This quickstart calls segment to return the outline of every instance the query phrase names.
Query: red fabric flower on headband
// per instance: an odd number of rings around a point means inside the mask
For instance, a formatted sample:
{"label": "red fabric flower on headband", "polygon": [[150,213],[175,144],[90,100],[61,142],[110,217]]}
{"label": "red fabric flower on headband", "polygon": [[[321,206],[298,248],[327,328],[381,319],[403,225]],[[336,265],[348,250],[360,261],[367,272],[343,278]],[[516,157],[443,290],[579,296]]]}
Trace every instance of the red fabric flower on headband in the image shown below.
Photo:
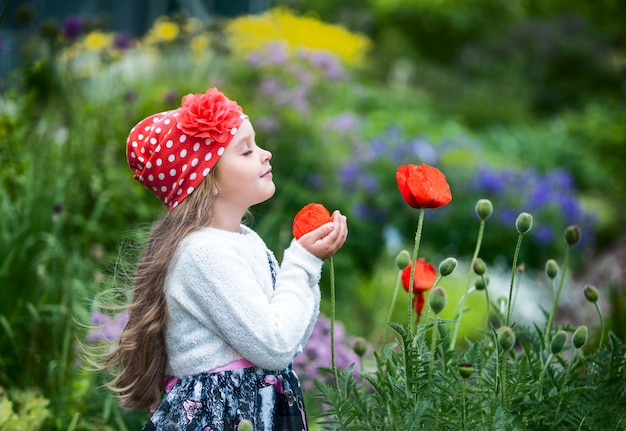
{"label": "red fabric flower on headband", "polygon": [[126,153],[129,166],[135,173],[134,177],[157,196],[170,211],[174,208],[195,190],[213,168],[242,123],[247,117],[236,102],[230,100],[215,88],[210,88],[205,94],[189,94],[183,98],[183,106],[177,109],[152,115],[142,120],[132,128],[127,140]]}
{"label": "red fabric flower on headband", "polygon": [[194,137],[207,138],[214,142],[221,143],[225,143],[229,141],[236,132],[241,122],[240,115],[243,109],[235,102],[230,100],[216,88],[210,88],[203,94],[189,94],[183,97],[179,120],[183,132]]}
{"label": "red fabric flower on headband", "polygon": [[310,203],[301,209],[296,215],[294,219],[292,231],[295,238],[298,239],[303,235],[310,232],[327,223],[332,221],[330,213],[323,205],[316,203]]}

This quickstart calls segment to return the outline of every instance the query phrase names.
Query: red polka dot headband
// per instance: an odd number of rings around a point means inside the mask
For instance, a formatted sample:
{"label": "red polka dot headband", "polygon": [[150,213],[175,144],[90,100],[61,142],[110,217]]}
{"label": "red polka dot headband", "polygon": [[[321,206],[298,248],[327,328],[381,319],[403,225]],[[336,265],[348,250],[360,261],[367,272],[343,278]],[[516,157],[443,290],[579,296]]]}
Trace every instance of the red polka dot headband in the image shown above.
{"label": "red polka dot headband", "polygon": [[215,165],[243,121],[248,118],[237,103],[228,99],[225,95],[215,88],[210,88],[203,94],[189,94],[183,97],[181,108],[152,115],[142,120],[131,129],[126,145],[126,152],[129,166],[135,173],[134,177],[152,192],[171,210],[192,193]]}

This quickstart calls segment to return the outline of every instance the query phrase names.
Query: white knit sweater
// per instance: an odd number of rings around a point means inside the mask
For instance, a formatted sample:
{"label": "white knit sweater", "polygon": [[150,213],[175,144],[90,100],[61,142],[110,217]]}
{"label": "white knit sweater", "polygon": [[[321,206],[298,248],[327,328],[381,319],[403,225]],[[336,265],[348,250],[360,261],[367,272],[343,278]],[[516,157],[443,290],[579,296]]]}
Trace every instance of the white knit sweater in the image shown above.
{"label": "white knit sweater", "polygon": [[[167,375],[182,377],[207,371],[244,357],[262,369],[283,370],[308,341],[319,312],[320,297],[319,282],[323,262],[306,250],[294,240],[286,251],[280,268],[263,241],[254,231],[242,225],[239,233],[205,227],[191,234],[182,241],[169,267],[165,283],[165,290],[170,318],[166,331]],[[272,259],[277,270],[275,289],[272,284],[272,276],[268,259]]]}

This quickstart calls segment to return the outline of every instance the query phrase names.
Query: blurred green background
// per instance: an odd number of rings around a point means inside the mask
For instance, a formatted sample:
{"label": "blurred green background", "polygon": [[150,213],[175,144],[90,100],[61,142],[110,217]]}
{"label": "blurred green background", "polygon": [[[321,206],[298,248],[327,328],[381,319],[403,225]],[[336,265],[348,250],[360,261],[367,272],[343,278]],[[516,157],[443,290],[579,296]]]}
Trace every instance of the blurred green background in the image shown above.
{"label": "blurred green background", "polygon": [[[0,290],[0,429],[105,430],[139,428],[148,414],[120,410],[111,394],[101,388],[104,376],[85,370],[80,346],[115,337],[115,327],[96,334],[88,326],[108,319],[94,297],[116,283],[122,266],[132,262],[132,249],[163,210],[157,200],[134,181],[125,161],[125,139],[132,125],[149,114],[179,106],[181,97],[215,85],[239,103],[255,125],[258,144],[272,151],[277,192],[273,199],[253,209],[255,228],[280,258],[290,240],[292,216],[307,202],[320,202],[349,216],[350,237],[334,261],[337,284],[337,316],[346,330],[341,345],[349,351],[352,336],[364,336],[374,349],[380,344],[397,276],[394,258],[401,249],[412,249],[418,213],[406,205],[397,190],[394,170],[403,163],[428,163],[445,173],[453,194],[452,204],[426,214],[420,254],[435,265],[452,255],[463,264],[444,285],[453,301],[460,296],[479,228],[473,205],[481,198],[493,200],[494,214],[487,222],[481,256],[494,271],[491,289],[508,288],[506,277],[516,242],[515,219],[522,210],[534,215],[534,228],[524,240],[520,258],[525,268],[517,305],[519,319],[543,319],[545,288],[542,272],[546,259],[563,259],[563,229],[574,223],[584,232],[567,275],[570,287],[557,319],[573,323],[588,315],[590,329],[599,327],[591,308],[586,315],[581,285],[596,284],[612,329],[624,339],[624,232],[626,197],[626,9],[622,1],[454,0],[311,0],[233,2],[140,1],[136,2],[4,2],[0,27]],[[461,335],[470,337],[485,324],[483,299],[470,297]],[[400,294],[391,315],[395,321],[406,319],[406,296]],[[322,312],[329,314],[329,272],[324,266]]]}

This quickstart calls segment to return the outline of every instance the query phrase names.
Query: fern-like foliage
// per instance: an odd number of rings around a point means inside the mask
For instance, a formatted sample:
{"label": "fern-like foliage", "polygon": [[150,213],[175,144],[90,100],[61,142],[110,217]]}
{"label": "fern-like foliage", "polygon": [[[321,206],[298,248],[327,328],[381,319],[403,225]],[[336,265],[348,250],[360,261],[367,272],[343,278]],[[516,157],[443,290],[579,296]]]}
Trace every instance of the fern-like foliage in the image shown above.
{"label": "fern-like foliage", "polygon": [[[515,327],[517,338],[516,347],[508,352],[499,347],[495,331],[461,351],[451,350],[446,322],[430,323],[418,325],[417,331],[397,324],[390,324],[397,335],[396,341],[381,348],[380,352],[374,352],[374,365],[355,378],[352,367],[341,372],[339,385],[325,385],[318,382],[320,400],[327,406],[322,424],[323,430],[378,431],[441,430],[626,430],[626,349],[622,341],[613,334],[609,334],[609,342],[596,351],[583,353],[570,346],[553,355],[544,345],[542,332],[537,328]],[[432,331],[437,331],[437,342],[431,352]],[[471,371],[464,375],[458,371],[462,366]],[[435,364],[429,376],[431,357]]]}

